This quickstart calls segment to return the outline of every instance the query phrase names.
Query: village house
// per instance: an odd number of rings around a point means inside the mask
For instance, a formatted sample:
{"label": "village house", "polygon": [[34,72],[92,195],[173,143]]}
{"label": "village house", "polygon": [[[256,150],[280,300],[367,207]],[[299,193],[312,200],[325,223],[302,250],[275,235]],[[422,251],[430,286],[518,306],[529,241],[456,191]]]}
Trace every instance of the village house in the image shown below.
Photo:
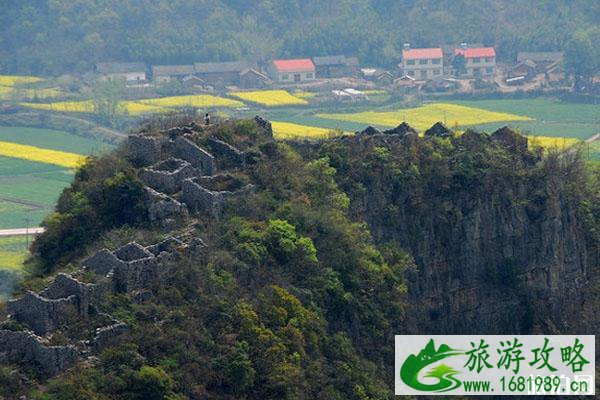
{"label": "village house", "polygon": [[530,60],[525,60],[520,62],[508,70],[507,77],[509,79],[521,77],[526,81],[532,79],[537,74],[536,67],[536,63]]}
{"label": "village house", "polygon": [[562,63],[554,63],[545,70],[544,75],[546,82],[552,85],[564,84],[567,80],[567,75]]}
{"label": "village house", "polygon": [[454,56],[463,56],[465,60],[465,65],[466,75],[470,77],[486,77],[490,78],[494,76],[496,71],[496,53],[494,47],[476,47],[470,48],[463,44],[460,49],[455,49]]}
{"label": "village house", "polygon": [[193,75],[195,71],[194,66],[190,64],[191,65],[161,65],[153,66],[151,70],[152,72],[152,79],[156,82],[163,82],[175,79],[181,80],[187,76]]}
{"label": "village house", "polygon": [[182,84],[186,88],[195,91],[207,91],[209,88],[206,82],[200,78],[197,77],[193,75],[188,75],[181,79]]}
{"label": "village house", "polygon": [[354,76],[359,73],[359,62],[357,57],[347,57],[343,55],[335,55],[333,56],[327,56],[313,57],[313,62],[316,69],[316,76],[319,78],[336,78]]}
{"label": "village house", "polygon": [[441,76],[443,73],[443,53],[441,48],[421,48],[411,49],[409,44],[405,44],[402,53],[402,61],[399,66],[402,70],[404,75],[420,80],[426,80]]}
{"label": "village house", "polygon": [[364,68],[360,69],[361,76],[365,79],[376,83],[379,85],[386,86],[392,84],[394,80],[394,75],[390,72],[386,70],[375,68]]}
{"label": "village house", "polygon": [[314,80],[316,71],[314,63],[311,59],[287,59],[285,60],[274,60],[269,67],[269,73],[275,82],[286,83],[296,83]]}
{"label": "village house", "polygon": [[129,83],[139,82],[143,82],[147,80],[146,66],[144,63],[132,62],[102,62],[95,65],[95,72],[101,76],[101,79],[108,80],[124,80]]}
{"label": "village house", "polygon": [[562,62],[564,59],[564,52],[519,52],[517,55],[517,63],[519,63],[527,61],[535,63],[543,68],[552,64]]}
{"label": "village house", "polygon": [[244,71],[251,68],[256,68],[256,66],[245,62],[239,62],[234,62],[199,63],[194,63],[194,75],[204,80],[209,84],[224,85],[240,85],[240,74]]}
{"label": "village house", "polygon": [[267,76],[263,74],[255,69],[251,68],[243,70],[240,74],[240,88],[263,88],[267,86],[272,83],[271,79]]}
{"label": "village house", "polygon": [[549,83],[556,83],[563,82],[566,77],[563,66],[564,56],[564,52],[519,52],[517,56],[517,65],[512,69],[515,69],[524,64],[526,64],[532,69],[534,74],[544,74],[544,79]]}

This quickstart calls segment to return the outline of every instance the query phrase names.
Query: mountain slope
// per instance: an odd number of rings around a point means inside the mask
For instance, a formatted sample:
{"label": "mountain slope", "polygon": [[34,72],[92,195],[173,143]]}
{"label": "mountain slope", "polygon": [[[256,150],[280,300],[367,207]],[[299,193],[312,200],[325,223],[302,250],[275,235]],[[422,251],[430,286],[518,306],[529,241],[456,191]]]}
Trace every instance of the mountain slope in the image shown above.
{"label": "mountain slope", "polygon": [[[594,290],[590,282],[597,274],[598,223],[597,186],[583,181],[587,173],[574,155],[548,156],[526,150],[520,137],[507,129],[490,137],[469,131],[459,138],[409,135],[361,135],[321,142],[283,144],[273,141],[269,123],[259,118],[253,121],[230,121],[206,128],[187,121],[160,121],[145,127],[117,152],[90,162],[78,172],[73,185],[61,197],[57,211],[46,223],[48,230],[34,243],[35,262],[44,278],[29,279],[23,287],[35,291],[8,304],[12,318],[3,323],[0,336],[13,339],[13,350],[0,349],[9,362],[21,365],[19,374],[0,368],[0,394],[8,397],[29,392],[58,370],[75,364],[43,387],[42,399],[107,399],[267,399],[392,399],[393,334],[427,332],[458,333],[467,331],[516,333],[552,327],[566,333],[577,327],[560,325],[563,314],[577,309],[579,297],[570,297],[569,284],[576,281],[578,291]],[[17,348],[31,342],[41,350],[31,358]],[[47,314],[39,304],[59,304],[65,312]],[[595,317],[588,312],[583,329],[594,329]],[[58,355],[51,360],[39,356],[50,349]],[[527,259],[510,264],[505,260],[513,255]],[[43,338],[33,340],[25,328],[32,329]],[[511,229],[521,234],[508,243]],[[530,239],[528,246],[519,245],[522,236]],[[489,289],[493,296],[472,293]]]}

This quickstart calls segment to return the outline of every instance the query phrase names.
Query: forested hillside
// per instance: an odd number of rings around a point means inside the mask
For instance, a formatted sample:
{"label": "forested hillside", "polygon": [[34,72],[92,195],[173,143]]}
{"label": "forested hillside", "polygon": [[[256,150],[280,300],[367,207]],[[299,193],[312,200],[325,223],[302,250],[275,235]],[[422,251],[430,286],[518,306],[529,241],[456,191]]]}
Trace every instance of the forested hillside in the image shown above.
{"label": "forested hillside", "polygon": [[[228,121],[208,128],[167,120],[147,126],[118,151],[90,161],[77,172],[73,185],[63,192],[55,213],[45,221],[47,231],[34,242],[31,264],[39,274],[26,280],[21,287],[41,292],[41,296],[67,296],[67,281],[79,289],[73,296],[89,305],[77,314],[46,315],[35,303],[50,301],[29,294],[8,305],[10,311],[23,304],[29,312],[14,314],[0,325],[0,335],[15,340],[0,350],[21,369],[0,365],[0,395],[12,399],[24,394],[38,400],[87,399],[262,399],[392,399],[393,335],[427,331],[448,334],[476,331],[489,333],[570,332],[594,333],[598,330],[596,287],[598,283],[598,174],[585,166],[576,153],[552,154],[528,150],[524,138],[506,128],[490,135],[469,131],[459,137],[439,130],[422,138],[401,127],[385,134],[369,133],[318,142],[274,142],[267,120]],[[197,176],[172,187],[148,173],[186,164],[174,154],[194,163],[203,152],[180,151],[207,148],[217,157],[210,176]],[[45,342],[35,342],[41,349],[52,343],[55,357],[31,356],[26,327],[45,333]],[[197,183],[230,200],[217,204],[190,195]],[[180,199],[190,212],[173,206]],[[171,193],[154,192],[144,185]]]}
{"label": "forested hillside", "polygon": [[562,49],[570,42],[577,31],[584,32],[599,24],[600,2],[585,0],[549,0],[536,2],[534,8],[529,0],[341,0],[315,0],[309,1],[259,0],[255,1],[235,0],[48,0],[18,1],[11,0],[4,2],[0,20],[0,71],[15,73],[50,74],[88,70],[98,60],[132,60],[153,63],[177,63],[242,59],[265,60],[275,56],[312,56],[336,53],[357,54],[365,64],[393,65],[398,59],[402,43],[411,42],[415,47],[458,43],[463,41],[496,45],[501,58],[512,58],[517,51]]}

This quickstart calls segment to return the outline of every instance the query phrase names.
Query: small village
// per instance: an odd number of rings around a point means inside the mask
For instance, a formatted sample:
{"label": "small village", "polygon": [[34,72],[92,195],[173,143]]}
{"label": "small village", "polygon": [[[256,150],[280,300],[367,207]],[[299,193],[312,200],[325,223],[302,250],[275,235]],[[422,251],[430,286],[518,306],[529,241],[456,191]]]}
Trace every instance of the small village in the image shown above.
{"label": "small village", "polygon": [[394,69],[387,69],[361,64],[357,57],[345,55],[328,55],[309,58],[277,59],[262,63],[254,63],[239,61],[200,63],[185,65],[149,65],[142,62],[105,62],[96,64],[94,74],[102,79],[111,80],[125,80],[130,88],[141,88],[176,81],[184,92],[197,93],[222,93],[233,90],[241,90],[275,88],[291,89],[295,88],[315,92],[327,92],[337,101],[361,101],[368,97],[364,90],[384,89],[400,94],[434,93],[451,94],[486,92],[491,93],[512,93],[518,91],[549,91],[570,89],[573,84],[564,71],[564,52],[519,52],[513,63],[498,62],[495,48],[463,43],[457,46],[448,46],[433,48],[414,48],[406,42],[403,47],[401,60]]}

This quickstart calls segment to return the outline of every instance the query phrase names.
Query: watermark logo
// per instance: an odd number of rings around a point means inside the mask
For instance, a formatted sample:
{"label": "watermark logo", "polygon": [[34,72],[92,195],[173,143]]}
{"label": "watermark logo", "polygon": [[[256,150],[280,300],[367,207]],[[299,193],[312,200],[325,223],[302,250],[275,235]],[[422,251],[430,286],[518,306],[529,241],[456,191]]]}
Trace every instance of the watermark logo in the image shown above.
{"label": "watermark logo", "polygon": [[458,388],[462,383],[458,380],[454,376],[460,372],[445,364],[441,363],[427,371],[425,377],[432,378],[436,378],[437,382],[433,384],[429,384],[419,381],[419,373],[426,368],[446,358],[461,354],[464,352],[456,351],[443,343],[436,351],[434,342],[432,338],[425,347],[416,355],[412,354],[407,357],[400,370],[400,377],[404,383],[414,389],[426,392],[444,392]]}
{"label": "watermark logo", "polygon": [[420,394],[445,395],[595,395],[595,345],[594,336],[542,336],[538,335],[504,336],[489,335],[477,336],[396,336],[396,371],[395,394],[400,395],[416,395]]}

